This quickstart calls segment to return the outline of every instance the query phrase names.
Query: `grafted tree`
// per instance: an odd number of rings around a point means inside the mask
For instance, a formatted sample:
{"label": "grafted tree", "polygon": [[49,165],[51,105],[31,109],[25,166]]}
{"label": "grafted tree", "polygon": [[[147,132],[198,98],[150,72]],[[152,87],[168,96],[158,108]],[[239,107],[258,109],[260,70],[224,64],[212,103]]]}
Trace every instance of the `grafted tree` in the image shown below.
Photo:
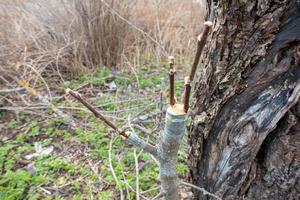
{"label": "grafted tree", "polygon": [[[212,15],[214,15],[213,25],[203,57],[203,64],[204,68],[194,87],[191,130],[189,134],[191,147],[189,156],[190,178],[194,184],[202,187],[224,199],[299,199],[300,189],[299,177],[300,173],[300,105],[299,101],[300,91],[300,0],[255,0],[251,1],[233,0],[218,0]],[[206,199],[200,192],[195,191],[195,199]]]}

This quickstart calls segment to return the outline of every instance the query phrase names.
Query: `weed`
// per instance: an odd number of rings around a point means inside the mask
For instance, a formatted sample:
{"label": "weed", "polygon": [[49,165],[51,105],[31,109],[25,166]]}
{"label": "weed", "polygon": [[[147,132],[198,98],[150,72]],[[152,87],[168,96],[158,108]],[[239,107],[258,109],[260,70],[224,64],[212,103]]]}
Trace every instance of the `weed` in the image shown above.
{"label": "weed", "polygon": [[99,200],[110,200],[113,195],[111,191],[103,191],[101,192],[100,192],[99,196]]}
{"label": "weed", "polygon": [[33,186],[37,186],[43,184],[47,184],[49,180],[43,176],[37,175],[33,175],[26,171],[21,169],[18,170],[14,172],[12,171],[7,171],[3,176],[0,181],[0,196],[2,199],[9,200],[25,199],[29,197],[29,196]]}
{"label": "weed", "polygon": [[39,135],[39,129],[40,131],[38,124],[38,122],[36,121],[32,121],[30,125],[31,129],[31,130],[28,135],[32,137],[34,137],[38,135]]}
{"label": "weed", "polygon": [[7,128],[12,129],[16,128],[17,126],[17,122],[13,119],[7,124]]}
{"label": "weed", "polygon": [[177,170],[178,175],[182,177],[183,177],[187,174],[188,170],[188,168],[186,164],[182,163],[178,163]]}

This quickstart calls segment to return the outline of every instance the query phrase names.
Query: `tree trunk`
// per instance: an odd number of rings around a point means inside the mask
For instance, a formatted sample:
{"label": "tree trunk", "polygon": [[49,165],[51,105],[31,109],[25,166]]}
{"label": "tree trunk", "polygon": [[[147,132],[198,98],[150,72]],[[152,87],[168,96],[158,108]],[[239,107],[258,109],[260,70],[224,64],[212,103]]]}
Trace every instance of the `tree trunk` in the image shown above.
{"label": "tree trunk", "polygon": [[[300,94],[300,0],[255,0],[251,1],[219,0],[217,8],[215,9],[213,26],[203,58],[204,62],[204,69],[195,86],[194,100],[191,114],[192,118],[191,130],[189,134],[191,147],[189,156],[190,176],[191,182],[206,189],[224,199],[299,199],[300,189],[300,103],[297,104]],[[195,199],[205,199],[200,192],[195,191]]]}

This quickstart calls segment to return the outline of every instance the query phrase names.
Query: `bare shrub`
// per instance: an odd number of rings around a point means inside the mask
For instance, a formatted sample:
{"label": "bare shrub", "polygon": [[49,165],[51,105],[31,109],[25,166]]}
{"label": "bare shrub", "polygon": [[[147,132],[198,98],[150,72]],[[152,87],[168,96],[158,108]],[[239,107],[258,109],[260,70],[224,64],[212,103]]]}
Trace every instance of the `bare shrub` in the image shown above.
{"label": "bare shrub", "polygon": [[201,30],[201,25],[204,17],[205,7],[197,1],[163,0],[148,0],[138,1],[126,0],[122,1],[108,0],[104,1],[98,0],[29,0],[25,1],[17,0],[1,0],[0,5],[0,23],[1,33],[0,42],[1,46],[0,59],[3,63],[2,66],[19,62],[28,64],[41,73],[45,73],[45,69],[49,69],[58,74],[61,80],[64,70],[72,74],[104,66],[111,67],[122,65],[121,58],[131,62],[135,60],[135,64],[139,65],[144,60],[153,60],[154,55],[159,63],[162,58],[171,54],[182,60],[185,59],[189,61],[195,46],[193,41]]}
{"label": "bare shrub", "polygon": [[108,6],[103,5],[102,1],[97,0],[93,0],[83,1],[77,0],[75,4],[75,9],[77,13],[77,21],[78,28],[77,33],[81,32],[80,36],[86,39],[81,41],[78,47],[78,51],[82,50],[85,52],[78,52],[77,56],[79,60],[84,60],[80,63],[85,63],[85,65],[95,65],[99,66],[103,65],[108,66],[116,66],[124,47],[123,43],[128,29],[129,25],[121,19],[115,15],[108,9],[112,8],[119,11],[124,17],[129,18],[130,14],[130,9],[132,8],[134,1],[116,1],[112,0],[109,2],[110,8],[106,7]]}
{"label": "bare shrub", "polygon": [[[1,36],[1,42],[6,48],[2,50],[1,55],[5,56],[5,52],[15,51],[13,60],[20,60],[29,62],[41,71],[50,66],[57,69],[67,69],[68,71],[77,72],[87,68],[90,69],[105,66],[109,67],[116,66],[124,47],[123,43],[128,27],[126,23],[115,15],[111,14],[110,9],[99,0],[73,0],[36,0],[24,1],[12,0],[14,1],[3,0],[0,4],[0,18],[1,22],[0,27],[3,32]],[[126,17],[130,17],[130,8],[134,2],[129,0],[119,1],[110,0],[106,1],[110,7],[117,10]]]}
{"label": "bare shrub", "polygon": [[164,56],[172,55],[176,56],[182,62],[183,58],[191,62],[191,56],[196,47],[195,37],[201,32],[202,26],[206,13],[206,9],[205,5],[202,1],[190,0],[185,1],[179,0],[145,0],[143,1],[137,1],[134,13],[132,17],[137,25],[152,36],[161,45],[158,45],[144,38],[141,34],[128,35],[126,46],[129,47],[131,43],[135,45],[131,48],[134,49],[140,48],[137,51],[142,52],[150,57],[156,56],[159,61]]}

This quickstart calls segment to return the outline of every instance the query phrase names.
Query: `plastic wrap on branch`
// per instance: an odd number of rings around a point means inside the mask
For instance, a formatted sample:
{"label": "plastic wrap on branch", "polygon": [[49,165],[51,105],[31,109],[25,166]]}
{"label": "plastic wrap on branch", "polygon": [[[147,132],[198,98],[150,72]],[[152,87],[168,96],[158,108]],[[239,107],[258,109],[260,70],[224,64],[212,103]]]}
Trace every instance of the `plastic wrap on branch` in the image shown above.
{"label": "plastic wrap on branch", "polygon": [[126,132],[125,134],[127,135],[126,142],[131,144],[136,147],[142,149],[156,157],[157,157],[157,151],[156,147],[152,146],[154,145],[149,144],[142,139],[136,134],[134,133]]}
{"label": "plastic wrap on branch", "polygon": [[177,164],[177,160],[179,148],[185,133],[186,116],[186,112],[184,110],[183,105],[176,104],[169,107],[166,114],[164,131],[161,135],[158,143],[155,147],[147,143],[134,133],[128,133],[127,142],[150,153],[158,160],[159,164],[161,185],[161,195],[167,200],[175,200],[179,199],[179,195],[178,188],[180,182],[178,179],[177,170],[176,172]]}
{"label": "plastic wrap on branch", "polygon": [[185,133],[186,115],[183,109],[183,105],[176,104],[173,106],[168,108],[166,115],[166,119],[164,131],[160,138],[160,140],[157,146],[158,150],[158,159],[160,166],[161,193],[162,192],[166,200],[175,200],[179,199],[178,186],[179,181],[176,169],[177,167],[177,160],[179,148],[183,137]]}

